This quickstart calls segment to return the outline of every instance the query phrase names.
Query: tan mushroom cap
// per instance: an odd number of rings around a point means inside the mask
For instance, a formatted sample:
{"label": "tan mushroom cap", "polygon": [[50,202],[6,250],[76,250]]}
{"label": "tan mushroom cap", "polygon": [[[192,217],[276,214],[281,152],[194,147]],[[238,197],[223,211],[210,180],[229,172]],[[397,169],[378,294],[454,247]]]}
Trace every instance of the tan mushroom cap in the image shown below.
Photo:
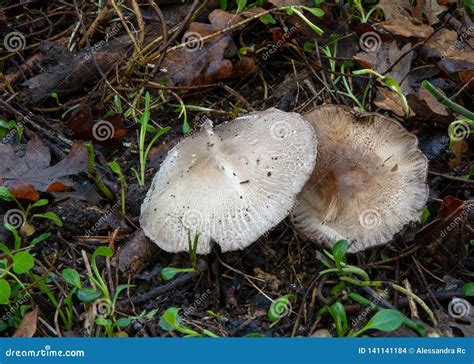
{"label": "tan mushroom cap", "polygon": [[218,126],[200,131],[183,140],[170,151],[155,177],[142,206],[140,222],[144,233],[160,247],[169,252],[188,251],[188,234],[193,238],[198,232],[200,236],[197,252],[202,254],[211,252],[211,239],[219,244],[222,251],[243,249],[255,241],[263,234],[283,220],[288,215],[295,203],[296,197],[312,173],[315,163],[317,147],[316,137],[312,125],[299,114],[270,109],[263,112],[255,112]]}
{"label": "tan mushroom cap", "polygon": [[338,240],[346,240],[350,242],[349,251],[354,252],[387,243],[409,222],[419,220],[428,197],[428,187],[426,183],[428,163],[423,153],[418,149],[416,136],[406,130],[396,121],[378,114],[362,114],[358,118],[350,108],[332,105],[324,105],[305,115],[314,127],[318,140],[318,156],[315,169],[310,179],[305,186],[292,213],[292,220],[297,230],[308,239],[331,246]]}

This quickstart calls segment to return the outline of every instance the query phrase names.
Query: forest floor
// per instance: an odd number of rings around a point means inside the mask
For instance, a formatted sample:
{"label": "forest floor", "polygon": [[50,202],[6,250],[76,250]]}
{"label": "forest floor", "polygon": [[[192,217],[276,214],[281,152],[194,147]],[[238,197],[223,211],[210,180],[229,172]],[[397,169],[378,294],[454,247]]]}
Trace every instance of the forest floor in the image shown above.
{"label": "forest floor", "polygon": [[[473,281],[474,210],[474,170],[472,149],[474,70],[473,1],[425,0],[413,5],[409,0],[351,1],[294,1],[290,0],[248,1],[79,1],[0,1],[0,68],[0,217],[0,332],[2,336],[84,336],[129,336],[312,337],[365,335],[376,336],[474,336]],[[139,229],[140,207],[152,179],[170,149],[186,135],[195,132],[209,118],[215,125],[251,111],[275,107],[285,111],[307,112],[324,103],[350,106],[358,111],[376,112],[392,117],[417,136],[420,148],[429,160],[428,183],[431,191],[421,222],[410,224],[387,245],[342,257],[346,265],[357,268],[362,282],[336,268],[329,274],[320,273],[340,262],[317,244],[300,238],[287,219],[245,250],[222,254],[216,246],[210,255],[172,254],[160,250],[145,240]],[[151,95],[150,126],[141,133],[146,92]],[[157,139],[143,162],[140,144],[147,146],[160,129],[166,127],[171,129]],[[183,273],[164,268],[191,268]],[[363,68],[377,73],[353,74]]]}

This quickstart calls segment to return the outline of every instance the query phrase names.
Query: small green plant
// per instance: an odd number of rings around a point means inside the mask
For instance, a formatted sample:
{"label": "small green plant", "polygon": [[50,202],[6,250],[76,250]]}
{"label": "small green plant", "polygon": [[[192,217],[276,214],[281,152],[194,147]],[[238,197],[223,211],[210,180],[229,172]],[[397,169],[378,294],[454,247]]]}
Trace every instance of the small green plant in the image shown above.
{"label": "small green plant", "polygon": [[[14,241],[12,249],[4,243],[0,243],[0,251],[3,256],[0,260],[0,306],[4,306],[5,313],[0,321],[0,332],[11,328],[15,329],[20,323],[23,317],[32,306],[33,301],[32,288],[44,284],[45,277],[39,277],[32,272],[36,264],[36,259],[33,250],[35,245],[47,239],[51,235],[48,233],[44,233],[33,239],[28,246],[22,248],[22,241],[16,229],[11,224],[5,224],[5,228],[12,233]],[[45,291],[52,295],[51,291],[46,286]],[[60,317],[62,317],[62,311],[59,311]]]}
{"label": "small green plant", "polygon": [[127,188],[127,183],[125,177],[119,164],[115,161],[106,164],[112,171],[114,173],[117,175],[118,180],[120,184],[121,194],[120,203],[121,201],[121,211],[125,216],[126,210],[126,200],[125,196]]}
{"label": "small green plant", "polygon": [[268,311],[267,315],[269,320],[273,323],[272,325],[276,324],[277,322],[291,312],[291,300],[295,298],[295,294],[290,293],[278,298],[272,302]]}
{"label": "small green plant", "polygon": [[175,307],[170,307],[164,312],[160,318],[159,322],[159,326],[165,331],[171,332],[172,331],[176,331],[182,334],[187,338],[192,337],[207,337],[218,338],[219,336],[205,329],[202,329],[202,333],[200,333],[187,326],[183,324],[182,319],[179,314],[179,309]]}
{"label": "small green plant", "polygon": [[[135,120],[140,124],[140,129],[138,133],[139,155],[139,166],[140,172],[133,168],[132,170],[136,177],[140,186],[143,186],[145,182],[145,175],[146,163],[150,150],[157,140],[171,129],[170,127],[161,128],[157,133],[155,129],[149,124],[150,116],[150,107],[151,97],[148,91],[145,96],[145,103],[144,110],[140,118]],[[146,138],[149,131],[156,133],[148,144],[146,146]]]}
{"label": "small green plant", "polygon": [[55,101],[58,106],[62,106],[62,105],[59,100],[59,96],[57,92],[54,91],[50,93],[50,95]]}
{"label": "small green plant", "polygon": [[321,35],[324,33],[322,29],[317,26],[313,23],[307,18],[306,17],[301,10],[305,10],[309,12],[313,15],[317,17],[321,17],[324,16],[324,12],[322,9],[313,7],[313,8],[308,7],[304,6],[289,6],[285,8],[288,15],[292,15],[295,14],[309,26],[316,34]]}
{"label": "small green plant", "polygon": [[11,192],[4,186],[0,186],[0,199],[13,202],[18,206],[19,210],[20,211],[16,211],[16,219],[20,228],[22,235],[29,236],[33,235],[35,232],[35,228],[33,224],[32,225],[33,220],[40,218],[47,219],[51,221],[61,228],[63,224],[60,218],[53,212],[37,213],[33,213],[32,210],[48,205],[49,201],[46,199],[41,199],[35,202],[28,205],[26,209],[23,206]]}
{"label": "small green plant", "polygon": [[406,116],[410,116],[410,108],[408,104],[407,100],[398,82],[394,78],[390,77],[386,77],[373,70],[369,69],[363,69],[361,70],[353,71],[353,74],[362,75],[366,74],[370,74],[376,76],[378,80],[388,87],[398,95],[402,103],[403,110]]}
{"label": "small green plant", "polygon": [[375,6],[366,13],[362,3],[362,0],[353,0],[349,3],[352,3],[351,9],[355,12],[356,10],[359,14],[359,16],[357,16],[360,20],[361,23],[367,23],[369,19],[373,12],[377,10],[377,7]]}
{"label": "small green plant", "polygon": [[95,154],[93,144],[90,142],[86,142],[85,145],[88,153],[87,162],[87,167],[88,173],[90,177],[95,183],[99,189],[106,198],[110,200],[114,200],[114,195],[102,180],[97,170],[95,162]]}
{"label": "small green plant", "polygon": [[190,232],[188,232],[189,256],[190,256],[191,266],[190,268],[183,268],[167,267],[161,270],[160,274],[163,280],[167,281],[173,279],[175,275],[180,273],[199,272],[197,265],[197,249],[199,238],[199,234],[195,235],[193,241],[191,238]]}
{"label": "small green plant", "polygon": [[15,130],[17,135],[18,135],[18,141],[21,142],[22,137],[23,133],[23,129],[24,129],[21,123],[17,123],[15,120],[11,120],[7,121],[3,119],[0,119],[0,139],[4,138],[11,130]]}
{"label": "small green plant", "polygon": [[[398,311],[390,309],[384,309],[377,304],[361,295],[355,291],[360,287],[380,287],[385,284],[388,284],[390,288],[411,296],[416,301],[422,305],[430,316],[431,320],[435,320],[433,314],[421,300],[416,296],[402,287],[389,282],[371,281],[366,271],[358,267],[347,264],[346,254],[348,249],[348,241],[342,240],[336,243],[332,249],[332,253],[325,251],[326,256],[331,260],[321,260],[327,269],[322,270],[319,274],[322,276],[332,274],[337,276],[338,282],[331,288],[328,300],[331,304],[323,307],[318,313],[318,315],[329,314],[333,320],[338,336],[348,336],[350,337],[359,336],[369,330],[390,331],[396,330],[402,325],[406,326],[423,336],[425,332],[424,326],[414,322]],[[366,306],[368,311],[376,311],[375,314],[364,327],[354,333],[355,327],[349,328],[347,315],[343,304],[343,300],[347,300],[352,303],[353,302]]]}
{"label": "small green plant", "polygon": [[91,266],[92,272],[86,275],[92,287],[85,287],[83,283],[80,275],[75,269],[69,268],[64,269],[62,273],[63,278],[72,288],[68,294],[65,301],[67,308],[69,323],[72,319],[72,300],[74,295],[82,302],[92,304],[96,310],[96,316],[95,323],[99,328],[103,328],[107,337],[126,336],[122,329],[128,327],[133,320],[150,319],[156,314],[156,311],[144,312],[138,316],[128,316],[120,318],[117,317],[116,306],[117,300],[120,294],[126,289],[134,286],[130,285],[120,285],[116,287],[114,295],[112,296],[107,285],[98,268],[97,261],[97,257],[102,257],[109,258],[113,256],[113,252],[110,248],[102,246],[96,249],[91,257]]}

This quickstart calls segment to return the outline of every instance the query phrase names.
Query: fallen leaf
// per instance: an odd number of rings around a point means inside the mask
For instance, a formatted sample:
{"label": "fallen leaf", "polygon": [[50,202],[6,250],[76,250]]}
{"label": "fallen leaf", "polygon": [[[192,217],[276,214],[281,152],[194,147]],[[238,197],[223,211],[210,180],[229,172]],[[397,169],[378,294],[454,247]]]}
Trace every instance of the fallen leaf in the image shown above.
{"label": "fallen leaf", "polygon": [[[373,102],[376,106],[385,110],[389,110],[393,112],[397,115],[401,117],[405,117],[404,107],[399,95],[393,91],[383,87],[377,87],[377,99]],[[415,116],[414,111],[410,107],[409,117]]]}
{"label": "fallen leaf", "polygon": [[111,142],[116,141],[126,136],[131,128],[126,128],[124,116],[121,114],[107,115],[97,120],[94,120],[92,111],[90,107],[86,105],[80,109],[77,113],[70,118],[67,123],[68,127],[73,131],[75,138],[83,140],[90,140],[96,143],[103,144],[107,144]]}
{"label": "fallen leaf", "polygon": [[451,196],[447,196],[443,200],[438,217],[418,231],[415,236],[415,241],[419,244],[426,247],[433,260],[447,272],[451,272],[457,266],[461,268],[466,257],[467,251],[465,245],[474,238],[474,230],[469,221],[469,213],[474,207],[474,201],[461,201]]}
{"label": "fallen leaf", "polygon": [[[191,23],[188,30],[183,36],[182,43],[193,42],[183,48],[177,49],[167,54],[163,62],[163,66],[166,71],[168,83],[167,84],[171,86],[185,86],[207,84],[215,82],[227,78],[234,77],[234,66],[230,59],[238,54],[238,50],[229,32],[218,35],[209,42],[202,42],[202,38],[220,31],[240,22],[246,18],[263,10],[258,8],[251,11],[237,14],[233,14],[220,10],[215,10],[209,14],[209,18],[210,24],[195,22]],[[158,79],[163,77],[163,74],[157,76]],[[256,70],[256,68],[251,68],[251,70]]]}
{"label": "fallen leaf", "polygon": [[467,61],[471,61],[473,57],[468,45],[467,45],[464,33],[458,37],[458,32],[444,28],[442,28],[430,39],[423,46],[420,50],[420,57],[426,60],[430,58],[440,59],[451,58],[461,59]]}
{"label": "fallen leaf", "polygon": [[458,58],[451,57],[453,58],[446,58],[439,62],[438,61],[438,65],[443,72],[447,76],[458,83],[463,84],[469,82],[469,90],[474,90],[474,61],[472,58],[469,60]]}
{"label": "fallen leaf", "polygon": [[4,162],[0,167],[0,183],[9,188],[10,191],[15,197],[28,200],[35,201],[39,199],[39,192],[46,192],[62,190],[73,187],[74,183],[62,178],[87,171],[87,151],[83,142],[76,142],[71,148],[69,155],[54,166],[50,166],[51,158],[49,149],[38,139],[31,139],[27,145],[25,154],[21,157],[17,155],[11,145],[0,144],[0,154]]}
{"label": "fallen leaf", "polygon": [[426,88],[422,87],[420,87],[418,94],[420,100],[424,101],[431,111],[439,115],[447,116],[451,115],[450,114],[447,108],[436,99]]}
{"label": "fallen leaf", "polygon": [[[391,77],[399,83],[402,90],[405,95],[408,94],[411,89],[409,84],[409,80],[407,76],[410,71],[413,54],[413,51],[409,51],[411,48],[411,43],[405,44],[400,50],[395,41],[391,43],[382,43],[376,51],[370,52],[359,52],[354,57],[359,64],[366,68],[370,64],[370,68],[387,77]],[[386,74],[383,74],[397,61],[399,62]]]}
{"label": "fallen leaf", "polygon": [[24,315],[23,319],[15,331],[12,337],[18,337],[29,338],[33,337],[35,333],[37,328],[38,312],[38,308],[35,308],[34,310]]}
{"label": "fallen leaf", "polygon": [[421,23],[420,19],[416,19],[411,12],[413,8],[409,0],[400,0],[396,1],[392,0],[380,0],[378,6],[384,13],[386,20],[378,24],[382,27],[395,35],[405,37],[428,38],[434,31],[431,26]]}

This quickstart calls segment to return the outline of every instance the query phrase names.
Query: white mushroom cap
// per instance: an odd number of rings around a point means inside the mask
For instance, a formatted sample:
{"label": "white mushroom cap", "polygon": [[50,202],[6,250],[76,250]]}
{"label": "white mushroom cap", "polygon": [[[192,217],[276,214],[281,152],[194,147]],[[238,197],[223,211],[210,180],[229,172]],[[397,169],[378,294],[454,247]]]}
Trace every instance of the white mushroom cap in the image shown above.
{"label": "white mushroom cap", "polygon": [[378,114],[362,114],[359,118],[347,107],[324,105],[305,115],[314,127],[318,140],[318,157],[315,169],[310,179],[305,186],[292,213],[292,220],[297,230],[306,238],[330,246],[340,239],[350,241],[349,252],[355,252],[388,242],[409,222],[419,220],[428,196],[427,175],[427,159],[418,148],[416,136],[406,130],[396,121]]}
{"label": "white mushroom cap", "polygon": [[155,176],[141,209],[141,226],[146,235],[160,247],[169,252],[188,251],[188,236],[200,235],[197,252],[202,254],[211,252],[211,239],[219,244],[222,251],[242,249],[248,246],[286,217],[294,206],[296,197],[312,173],[315,163],[317,148],[316,136],[309,122],[299,114],[270,109],[263,112],[255,112],[218,126],[200,131],[183,140],[171,150]]}

